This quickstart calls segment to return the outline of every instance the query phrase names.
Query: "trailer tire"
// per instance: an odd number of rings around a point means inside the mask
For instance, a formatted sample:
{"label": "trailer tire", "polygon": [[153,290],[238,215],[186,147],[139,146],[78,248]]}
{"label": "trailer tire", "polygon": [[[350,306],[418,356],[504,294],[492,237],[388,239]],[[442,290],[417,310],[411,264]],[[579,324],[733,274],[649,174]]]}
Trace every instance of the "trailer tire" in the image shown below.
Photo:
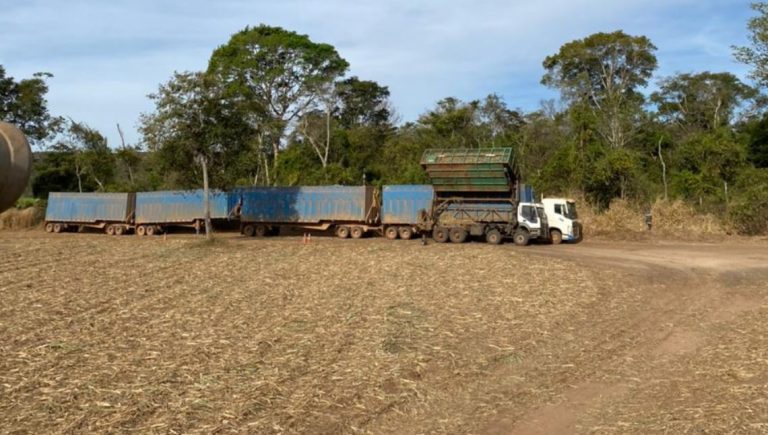
{"label": "trailer tire", "polygon": [[499,230],[495,229],[490,229],[485,235],[486,242],[490,244],[496,245],[501,244],[502,240],[502,236]]}
{"label": "trailer tire", "polygon": [[248,225],[243,226],[242,233],[247,237],[253,237],[255,234],[255,226],[253,225],[248,224]]}
{"label": "trailer tire", "polygon": [[269,230],[267,226],[265,225],[257,225],[256,227],[255,225],[254,233],[256,237],[264,237],[268,235]]}
{"label": "trailer tire", "polygon": [[467,240],[468,234],[466,230],[462,228],[458,227],[454,227],[449,230],[449,237],[452,243],[463,243]]}
{"label": "trailer tire", "polygon": [[561,244],[563,240],[561,231],[557,229],[551,229],[550,232],[550,240],[552,244],[557,245]]}
{"label": "trailer tire", "polygon": [[362,227],[357,226],[355,226],[351,228],[350,234],[353,239],[359,239],[363,237],[365,233],[365,232]]}
{"label": "trailer tire", "polygon": [[51,233],[53,232],[54,223],[47,222],[44,227],[46,232]]}
{"label": "trailer tire", "polygon": [[394,240],[398,238],[398,228],[393,226],[392,226],[385,228],[384,234],[386,238],[390,240]]}
{"label": "trailer tire", "polygon": [[147,225],[149,226],[146,226],[145,234],[148,236],[152,236],[154,235],[156,231],[156,227],[152,225]]}
{"label": "trailer tire", "polygon": [[62,231],[63,227],[64,226],[60,223],[54,223],[53,226],[53,232],[55,233],[59,233]]}
{"label": "trailer tire", "polygon": [[115,235],[120,236],[122,236],[125,232],[125,227],[121,226],[123,225],[119,225],[115,227]]}
{"label": "trailer tire", "polygon": [[110,224],[108,226],[107,224],[106,230],[105,230],[107,234],[111,236],[115,235],[115,226]]}
{"label": "trailer tire", "polygon": [[349,227],[343,226],[337,226],[335,232],[337,237],[344,239],[349,237],[350,233],[350,231]]}
{"label": "trailer tire", "polygon": [[413,230],[409,227],[405,226],[404,227],[400,227],[398,230],[399,237],[404,240],[408,240],[412,238],[413,234]]}
{"label": "trailer tire", "polygon": [[525,246],[529,243],[529,239],[530,237],[528,231],[523,229],[518,229],[515,233],[513,237],[514,243],[519,246]]}
{"label": "trailer tire", "polygon": [[137,236],[145,236],[146,232],[146,228],[142,225],[140,225],[136,227],[135,232]]}
{"label": "trailer tire", "polygon": [[435,241],[439,243],[444,243],[448,241],[449,237],[449,232],[447,228],[443,227],[435,227],[432,232],[432,236]]}

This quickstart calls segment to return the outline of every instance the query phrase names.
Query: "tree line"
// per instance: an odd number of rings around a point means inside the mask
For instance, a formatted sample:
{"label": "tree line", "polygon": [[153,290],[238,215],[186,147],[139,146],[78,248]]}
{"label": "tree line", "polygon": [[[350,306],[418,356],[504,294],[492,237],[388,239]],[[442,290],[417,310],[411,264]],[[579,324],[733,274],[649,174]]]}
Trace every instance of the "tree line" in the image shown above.
{"label": "tree line", "polygon": [[234,34],[227,43],[214,50],[204,71],[176,72],[150,96],[155,110],[140,116],[141,143],[109,145],[104,135],[83,122],[49,114],[46,103],[48,73],[16,81],[0,66],[0,117],[20,126],[43,153],[34,166],[33,192],[40,198],[55,190],[105,191],[192,188],[201,185],[201,157],[207,162],[212,186],[423,183],[428,181],[418,162],[425,148],[513,147],[515,151],[515,167],[521,180],[549,195],[579,194],[599,209],[607,207],[613,199],[622,198],[643,206],[659,198],[685,200],[701,210],[729,218],[742,233],[768,232],[768,103],[762,91],[768,84],[768,4],[758,2],[751,7],[758,13],[747,24],[750,46],[733,48],[736,59],[751,66],[754,84],[745,83],[728,71],[697,71],[657,77],[656,47],[647,37],[623,32],[597,33],[566,43],[543,60],[542,85],[560,91],[560,100],[542,102],[540,109],[528,111],[512,108],[496,93],[469,102],[447,96],[415,120],[401,123],[389,99],[389,88],[372,80],[347,75],[349,64],[332,45],[313,41],[306,35],[267,25],[246,28]]}

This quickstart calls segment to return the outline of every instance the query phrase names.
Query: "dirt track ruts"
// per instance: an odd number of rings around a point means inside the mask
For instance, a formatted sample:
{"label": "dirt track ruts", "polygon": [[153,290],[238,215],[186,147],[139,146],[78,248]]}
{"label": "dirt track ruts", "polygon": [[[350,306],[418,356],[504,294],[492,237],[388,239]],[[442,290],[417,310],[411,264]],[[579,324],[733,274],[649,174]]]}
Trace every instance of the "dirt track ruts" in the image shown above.
{"label": "dirt track ruts", "polygon": [[768,243],[745,239],[718,244],[590,241],[577,245],[515,247],[512,243],[496,247],[478,243],[421,246],[418,241],[351,240],[317,237],[306,247],[299,236],[249,240],[232,234],[220,234],[221,242],[208,246],[190,234],[163,238],[109,237],[99,234],[47,234],[37,231],[0,232],[0,385],[0,433],[83,432],[87,431],[315,433],[659,433],[712,432],[765,433],[768,429],[768,285]]}

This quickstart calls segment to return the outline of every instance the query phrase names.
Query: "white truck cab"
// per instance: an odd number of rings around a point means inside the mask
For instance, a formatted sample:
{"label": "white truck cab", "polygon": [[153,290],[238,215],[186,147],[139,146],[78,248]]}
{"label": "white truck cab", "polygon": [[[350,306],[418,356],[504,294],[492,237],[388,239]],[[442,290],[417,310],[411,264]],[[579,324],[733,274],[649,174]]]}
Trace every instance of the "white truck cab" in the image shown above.
{"label": "white truck cab", "polygon": [[517,231],[514,236],[515,243],[521,245],[527,244],[529,239],[549,240],[548,217],[542,203],[521,202],[518,206],[518,214],[517,218],[520,228],[527,237],[524,243],[520,235],[521,231]]}
{"label": "white truck cab", "polygon": [[543,198],[542,201],[548,222],[550,239],[553,244],[558,244],[564,241],[575,242],[581,241],[583,236],[582,231],[583,229],[576,210],[576,203],[573,199],[559,198]]}

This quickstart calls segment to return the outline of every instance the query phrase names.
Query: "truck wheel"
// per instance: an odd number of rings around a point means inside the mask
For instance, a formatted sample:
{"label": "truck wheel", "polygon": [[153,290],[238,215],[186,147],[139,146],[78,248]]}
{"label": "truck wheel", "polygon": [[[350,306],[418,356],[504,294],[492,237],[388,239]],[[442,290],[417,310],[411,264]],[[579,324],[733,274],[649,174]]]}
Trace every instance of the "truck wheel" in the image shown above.
{"label": "truck wheel", "polygon": [[54,224],[49,222],[45,224],[45,231],[49,233],[53,232],[53,230]]}
{"label": "truck wheel", "polygon": [[256,237],[265,237],[268,233],[268,227],[264,225],[257,225],[254,230],[254,233]]}
{"label": "truck wheel", "polygon": [[492,229],[487,232],[485,236],[486,242],[490,244],[497,245],[501,243],[502,241],[502,236],[499,230],[495,229]]}
{"label": "truck wheel", "polygon": [[106,229],[106,233],[111,236],[115,235],[115,226],[110,224],[111,225],[107,225]]}
{"label": "truck wheel", "polygon": [[54,223],[53,226],[53,232],[56,233],[60,233],[62,230],[63,229],[63,225],[59,223]]}
{"label": "truck wheel", "polygon": [[432,232],[432,236],[435,241],[439,243],[445,243],[449,238],[449,233],[447,228],[441,227],[435,227]]}
{"label": "truck wheel", "polygon": [[449,237],[452,243],[461,243],[465,242],[468,236],[467,231],[462,228],[451,228],[449,231]]}
{"label": "truck wheel", "polygon": [[398,231],[400,238],[404,240],[408,240],[412,238],[413,234],[412,228],[408,227],[399,227]]}
{"label": "truck wheel", "polygon": [[520,230],[516,231],[513,237],[514,243],[519,246],[525,246],[528,244],[529,240],[529,233],[525,230]]}
{"label": "truck wheel", "polygon": [[115,227],[115,235],[120,236],[124,235],[125,229],[123,226],[119,225]]}
{"label": "truck wheel", "polygon": [[344,239],[349,237],[350,233],[350,231],[348,227],[344,226],[338,226],[336,229],[336,233],[337,237]]}
{"label": "truck wheel", "polygon": [[351,237],[355,239],[359,239],[362,238],[365,232],[361,227],[356,226],[351,228]]}
{"label": "truck wheel", "polygon": [[557,229],[554,229],[550,230],[550,240],[552,244],[557,245],[562,243],[562,233]]}
{"label": "truck wheel", "polygon": [[253,225],[245,225],[242,230],[243,234],[247,237],[253,237],[255,234],[255,226]]}
{"label": "truck wheel", "polygon": [[154,235],[156,231],[156,227],[152,225],[148,225],[145,230],[145,234],[148,236],[152,236]]}
{"label": "truck wheel", "polygon": [[398,235],[398,228],[396,227],[391,226],[386,228],[384,234],[386,238],[390,240],[394,240],[397,239]]}
{"label": "truck wheel", "polygon": [[146,232],[146,227],[142,225],[140,225],[136,227],[136,235],[141,236],[145,236]]}

